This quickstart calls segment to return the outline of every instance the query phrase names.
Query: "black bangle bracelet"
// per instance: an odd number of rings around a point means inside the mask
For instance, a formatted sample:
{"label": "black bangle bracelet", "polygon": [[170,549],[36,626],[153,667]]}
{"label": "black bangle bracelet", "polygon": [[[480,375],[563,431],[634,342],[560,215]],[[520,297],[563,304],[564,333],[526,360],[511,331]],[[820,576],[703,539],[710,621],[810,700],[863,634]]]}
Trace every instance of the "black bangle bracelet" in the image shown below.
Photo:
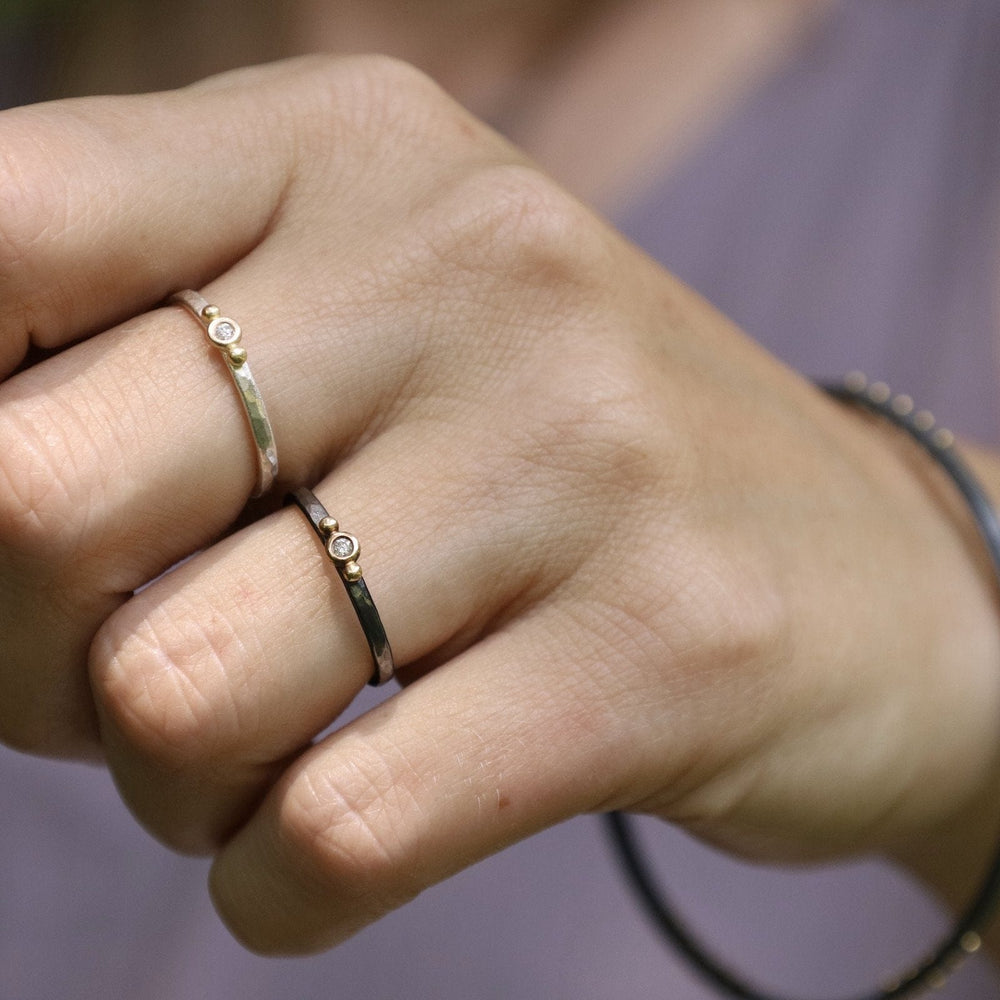
{"label": "black bangle bracelet", "polygon": [[334,563],[350,599],[369,646],[373,662],[373,672],[368,683],[372,686],[378,686],[387,682],[394,676],[394,662],[390,646],[379,615],[358,564],[360,548],[354,536],[340,530],[337,522],[309,489],[299,488],[285,497],[285,504],[294,503],[304,513],[323,544],[329,559]]}
{"label": "black bangle bracelet", "polygon": [[[861,374],[852,374],[841,384],[820,386],[834,398],[859,405],[885,418],[910,435],[944,469],[968,503],[981,536],[989,552],[994,570],[1000,580],[1000,524],[985,491],[953,447],[953,434],[939,427],[928,411],[916,411],[909,397],[893,394],[884,383],[870,384]],[[775,996],[757,991],[712,957],[695,938],[659,890],[626,816],[618,812],[605,816],[606,827],[627,878],[641,905],[667,942],[723,993],[746,1000],[779,1000]],[[889,986],[857,998],[857,1000],[886,1000],[907,997],[928,988],[940,987],[962,961],[982,947],[982,934],[1000,903],[1000,842],[976,894],[940,944],[915,967]]]}

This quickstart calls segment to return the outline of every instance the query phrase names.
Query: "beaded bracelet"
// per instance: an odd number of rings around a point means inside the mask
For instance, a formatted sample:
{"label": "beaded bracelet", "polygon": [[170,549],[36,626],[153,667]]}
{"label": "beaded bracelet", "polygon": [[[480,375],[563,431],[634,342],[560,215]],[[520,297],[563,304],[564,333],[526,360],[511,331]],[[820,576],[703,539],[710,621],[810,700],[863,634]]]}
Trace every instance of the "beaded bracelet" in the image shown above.
{"label": "beaded bracelet", "polygon": [[[988,550],[995,573],[1000,579],[1000,522],[984,490],[954,448],[954,435],[938,425],[928,410],[917,411],[909,396],[894,395],[884,382],[869,383],[861,373],[851,373],[842,384],[820,386],[834,398],[860,406],[887,419],[911,436],[946,472],[969,505],[978,530]],[[746,1000],[779,1000],[774,996],[756,990],[712,957],[695,938],[659,890],[626,816],[616,812],[606,815],[607,828],[627,878],[641,905],[667,941],[723,993]],[[940,987],[965,958],[981,949],[983,932],[1000,903],[1000,843],[975,896],[940,944],[913,969],[891,984],[856,1000],[885,1000],[910,996],[925,989]]]}

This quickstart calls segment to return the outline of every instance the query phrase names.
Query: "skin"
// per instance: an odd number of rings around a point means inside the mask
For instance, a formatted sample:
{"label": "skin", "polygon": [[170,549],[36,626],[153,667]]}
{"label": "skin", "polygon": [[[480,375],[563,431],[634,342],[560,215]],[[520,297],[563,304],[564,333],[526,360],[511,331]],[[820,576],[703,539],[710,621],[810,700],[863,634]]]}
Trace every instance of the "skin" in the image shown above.
{"label": "skin", "polygon": [[[417,72],[392,60],[318,58],[233,73],[173,94],[54,103],[0,115],[0,190],[19,192],[0,201],[0,567],[5,624],[0,659],[0,739],[30,753],[103,756],[137,818],[172,848],[215,855],[210,888],[223,919],[249,948],[277,954],[327,948],[472,861],[575,813],[620,808],[657,814],[744,855],[802,860],[877,849],[904,859],[948,894],[974,871],[974,849],[945,872],[930,873],[922,855],[958,836],[987,844],[998,790],[999,635],[995,589],[967,515],[931,465],[882,425],[832,402],[770,357]],[[284,485],[307,483],[362,544],[363,564],[396,654],[404,690],[378,708],[311,745],[364,684],[371,666],[357,623],[301,514],[266,502],[242,514],[254,486],[255,461],[230,379],[189,314],[159,303],[177,288],[195,287],[238,319],[277,434]],[[992,485],[1000,479],[996,458],[977,452],[975,464]]]}

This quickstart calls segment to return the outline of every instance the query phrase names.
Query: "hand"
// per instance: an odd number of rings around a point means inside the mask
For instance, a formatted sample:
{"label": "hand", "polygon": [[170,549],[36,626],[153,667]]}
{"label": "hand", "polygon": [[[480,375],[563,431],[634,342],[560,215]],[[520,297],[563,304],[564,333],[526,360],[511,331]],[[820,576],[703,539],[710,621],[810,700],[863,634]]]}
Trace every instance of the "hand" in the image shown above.
{"label": "hand", "polygon": [[[11,746],[48,754],[104,754],[129,805],[151,831],[179,850],[216,852],[212,893],[235,934],[257,950],[290,951],[326,947],[472,861],[575,813],[616,808],[652,811],[741,852],[799,858],[887,846],[960,813],[994,780],[1000,646],[988,572],[976,563],[964,520],[925,465],[888,431],[833,403],[777,363],[411,69],[381,60],[310,60],[227,75],[174,94],[77,101],[7,112],[0,118],[0,358],[9,377],[0,389],[0,591],[6,609],[0,663],[0,733]],[[157,305],[190,286],[238,320],[276,432],[284,485],[309,485],[363,546],[365,571],[393,645],[403,692],[312,746],[364,684],[372,663],[343,590],[299,511],[270,506],[241,519],[257,470],[242,412],[222,363],[185,310]]]}

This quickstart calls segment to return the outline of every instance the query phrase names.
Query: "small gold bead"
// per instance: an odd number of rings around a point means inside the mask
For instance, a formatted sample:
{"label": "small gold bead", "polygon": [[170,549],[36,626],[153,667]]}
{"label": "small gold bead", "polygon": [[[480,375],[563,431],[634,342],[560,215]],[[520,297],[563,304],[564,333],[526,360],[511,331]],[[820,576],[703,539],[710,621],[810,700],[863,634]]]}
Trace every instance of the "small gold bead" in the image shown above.
{"label": "small gold bead", "polygon": [[228,358],[231,364],[234,368],[238,368],[247,362],[247,351],[242,347],[234,344],[227,347]]}
{"label": "small gold bead", "polygon": [[346,579],[353,582],[361,579],[363,572],[359,564],[354,561],[348,561],[343,568],[343,574]]}
{"label": "small gold bead", "polygon": [[866,388],[868,384],[867,376],[863,372],[857,371],[852,371],[847,374],[844,379],[844,385],[847,390],[854,393],[862,393]]}
{"label": "small gold bead", "polygon": [[874,402],[878,404],[883,404],[889,400],[892,394],[890,387],[884,382],[876,382],[871,385],[868,390],[868,397]]}
{"label": "small gold bead", "polygon": [[939,970],[935,970],[928,978],[927,982],[932,989],[939,990],[943,988],[947,983],[947,975],[943,972]]}
{"label": "small gold bead", "polygon": [[934,427],[936,420],[933,414],[927,410],[921,410],[914,416],[913,421],[914,426],[920,431],[925,432],[929,431]]}
{"label": "small gold bead", "polygon": [[970,955],[974,954],[980,950],[982,946],[982,939],[978,933],[971,931],[964,934],[960,940],[960,946],[965,953]]}
{"label": "small gold bead", "polygon": [[213,320],[221,315],[221,308],[215,305],[206,305],[202,310],[202,314],[203,318],[209,321]]}
{"label": "small gold bead", "polygon": [[334,517],[328,516],[324,516],[320,521],[318,526],[320,531],[325,535],[329,535],[339,530],[339,522]]}

